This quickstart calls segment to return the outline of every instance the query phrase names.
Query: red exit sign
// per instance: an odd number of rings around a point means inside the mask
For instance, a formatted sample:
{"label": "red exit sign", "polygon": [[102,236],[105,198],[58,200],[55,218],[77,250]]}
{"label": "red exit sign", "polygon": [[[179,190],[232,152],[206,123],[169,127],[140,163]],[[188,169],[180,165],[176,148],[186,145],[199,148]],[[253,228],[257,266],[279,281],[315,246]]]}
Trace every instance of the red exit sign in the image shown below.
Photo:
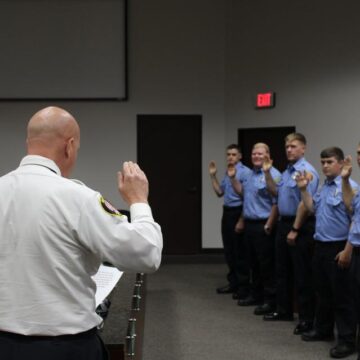
{"label": "red exit sign", "polygon": [[258,93],[256,96],[256,108],[258,109],[269,108],[273,108],[275,105],[275,93],[273,92],[268,92],[264,93]]}

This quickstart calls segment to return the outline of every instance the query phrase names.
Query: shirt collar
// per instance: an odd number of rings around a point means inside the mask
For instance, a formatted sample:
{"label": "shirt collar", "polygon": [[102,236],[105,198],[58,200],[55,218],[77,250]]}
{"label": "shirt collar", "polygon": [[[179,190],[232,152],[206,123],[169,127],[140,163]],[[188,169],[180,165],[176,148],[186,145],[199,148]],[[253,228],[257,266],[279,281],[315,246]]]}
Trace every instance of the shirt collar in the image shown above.
{"label": "shirt collar", "polygon": [[289,172],[298,171],[304,170],[302,166],[305,161],[305,159],[306,158],[302,157],[293,164],[289,164],[288,167]]}
{"label": "shirt collar", "polygon": [[47,168],[58,175],[61,176],[61,172],[59,168],[54,161],[45,157],[37,155],[26,155],[22,160],[20,164],[20,166],[33,165],[42,166]]}
{"label": "shirt collar", "polygon": [[337,186],[340,186],[341,185],[341,181],[342,181],[341,175],[339,175],[335,178],[330,180],[326,179],[325,179],[324,183],[327,185],[331,185],[333,184]]}

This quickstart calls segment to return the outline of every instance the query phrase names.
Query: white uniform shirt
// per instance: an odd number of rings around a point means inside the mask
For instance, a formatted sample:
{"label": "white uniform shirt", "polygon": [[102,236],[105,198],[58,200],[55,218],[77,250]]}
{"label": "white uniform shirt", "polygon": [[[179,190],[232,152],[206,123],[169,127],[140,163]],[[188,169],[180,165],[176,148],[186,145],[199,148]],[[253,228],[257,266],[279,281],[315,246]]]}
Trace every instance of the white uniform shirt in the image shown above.
{"label": "white uniform shirt", "polygon": [[150,272],[155,270],[160,266],[162,246],[162,236],[160,226],[154,222],[150,207],[143,203],[133,204],[130,209],[132,223],[127,222],[127,217],[115,213],[111,215],[111,205],[107,205],[100,194],[85,186],[61,176],[59,168],[52,160],[39,156],[25,156],[18,169],[0,178],[0,330],[27,335],[50,335],[73,334],[88,330],[100,324],[102,320],[95,312],[95,284],[91,278],[97,271],[102,261],[107,260],[123,271]]}

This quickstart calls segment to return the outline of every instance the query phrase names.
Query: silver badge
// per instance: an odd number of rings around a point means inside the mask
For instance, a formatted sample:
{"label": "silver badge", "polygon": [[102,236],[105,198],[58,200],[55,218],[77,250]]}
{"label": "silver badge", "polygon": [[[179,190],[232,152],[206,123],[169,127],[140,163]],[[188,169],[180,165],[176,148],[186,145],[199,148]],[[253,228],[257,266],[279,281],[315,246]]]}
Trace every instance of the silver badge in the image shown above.
{"label": "silver badge", "polygon": [[291,178],[296,181],[296,178],[301,175],[301,172],[300,171],[296,171],[292,174]]}

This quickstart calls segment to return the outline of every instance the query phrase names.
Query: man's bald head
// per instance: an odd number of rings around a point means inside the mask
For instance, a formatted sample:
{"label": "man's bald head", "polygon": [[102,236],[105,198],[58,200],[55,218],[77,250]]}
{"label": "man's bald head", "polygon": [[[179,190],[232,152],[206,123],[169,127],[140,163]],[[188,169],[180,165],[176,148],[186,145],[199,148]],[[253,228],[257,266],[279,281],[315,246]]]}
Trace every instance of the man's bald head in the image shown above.
{"label": "man's bald head", "polygon": [[80,129],[74,117],[67,111],[58,107],[51,106],[43,109],[34,114],[28,123],[27,132],[27,146],[29,155],[38,155],[46,157],[54,161],[59,167],[63,176],[68,176],[76,161],[77,153],[80,143]]}

